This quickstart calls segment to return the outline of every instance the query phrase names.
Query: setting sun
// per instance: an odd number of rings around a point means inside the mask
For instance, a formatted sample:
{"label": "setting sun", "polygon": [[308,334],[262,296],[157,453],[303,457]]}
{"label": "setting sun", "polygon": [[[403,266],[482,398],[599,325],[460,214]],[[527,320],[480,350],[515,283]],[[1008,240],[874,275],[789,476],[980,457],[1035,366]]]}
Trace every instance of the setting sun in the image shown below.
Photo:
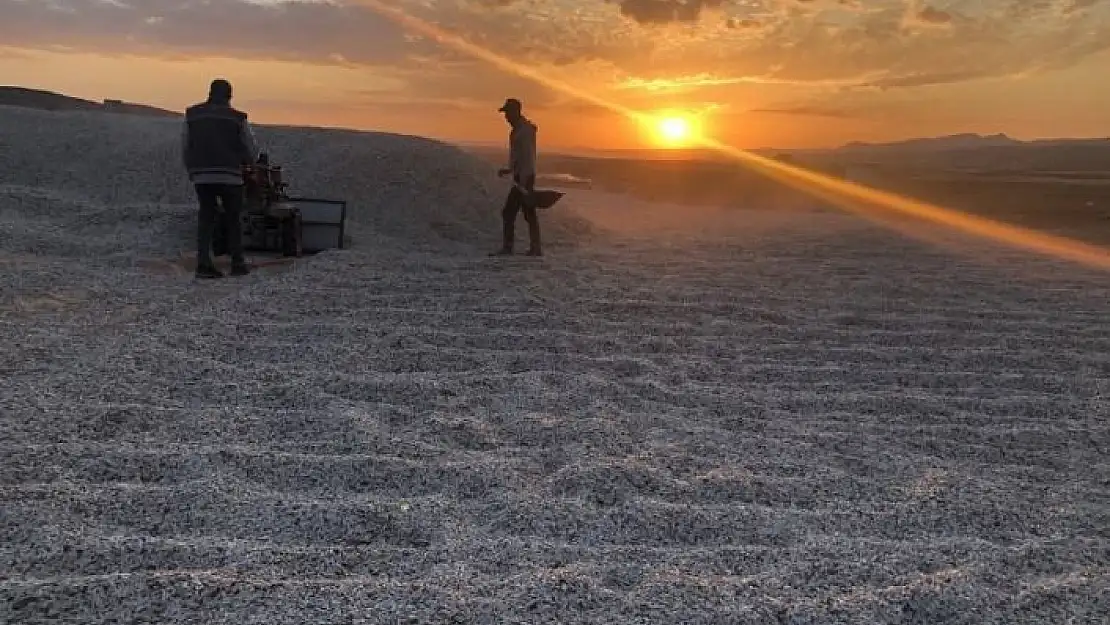
{"label": "setting sun", "polygon": [[682,142],[688,138],[690,129],[687,120],[675,117],[677,118],[666,118],[661,121],[659,125],[659,130],[662,137],[670,142]]}
{"label": "setting sun", "polygon": [[665,115],[659,117],[655,123],[654,132],[656,143],[666,147],[683,147],[689,145],[695,137],[694,124],[689,117],[677,115]]}

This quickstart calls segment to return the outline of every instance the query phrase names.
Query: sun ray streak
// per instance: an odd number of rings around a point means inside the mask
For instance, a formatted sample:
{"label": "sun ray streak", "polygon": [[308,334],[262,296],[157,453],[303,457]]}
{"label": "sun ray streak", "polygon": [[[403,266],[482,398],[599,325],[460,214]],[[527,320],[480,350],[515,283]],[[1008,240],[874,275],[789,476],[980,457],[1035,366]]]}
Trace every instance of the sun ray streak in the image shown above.
{"label": "sun ray streak", "polygon": [[[854,212],[859,211],[862,204],[872,210],[893,212],[931,222],[964,232],[1059,259],[1063,259],[1101,270],[1110,271],[1110,251],[1105,248],[1071,239],[976,216],[934,204],[829,176],[752,153],[700,134],[693,138],[696,144],[728,156],[776,180]],[[652,124],[652,115],[622,105],[557,79],[470,42],[458,35],[378,0],[357,0],[363,5],[404,28],[512,74],[534,81],[549,88],[627,117],[642,124]]]}

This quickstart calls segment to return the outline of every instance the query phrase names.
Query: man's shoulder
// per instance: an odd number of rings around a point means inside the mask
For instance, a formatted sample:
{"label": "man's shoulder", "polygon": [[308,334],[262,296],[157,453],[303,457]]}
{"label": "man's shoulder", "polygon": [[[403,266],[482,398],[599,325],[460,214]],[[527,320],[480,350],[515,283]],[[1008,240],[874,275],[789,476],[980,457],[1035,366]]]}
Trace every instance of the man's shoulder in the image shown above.
{"label": "man's shoulder", "polygon": [[524,120],[523,122],[513,126],[510,131],[510,136],[524,136],[537,134],[538,126],[529,120]]}
{"label": "man's shoulder", "polygon": [[230,116],[240,121],[247,122],[248,116],[246,113],[228,105],[213,104],[209,102],[201,102],[191,105],[185,109],[185,114],[186,118],[194,117],[201,115],[221,114]]}

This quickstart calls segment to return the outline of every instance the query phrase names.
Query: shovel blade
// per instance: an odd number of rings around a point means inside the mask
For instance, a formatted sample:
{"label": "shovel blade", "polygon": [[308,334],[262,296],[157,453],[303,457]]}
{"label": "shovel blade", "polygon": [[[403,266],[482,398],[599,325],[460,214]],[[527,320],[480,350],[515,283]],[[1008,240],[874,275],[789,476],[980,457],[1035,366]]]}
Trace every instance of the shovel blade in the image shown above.
{"label": "shovel blade", "polygon": [[537,209],[547,209],[553,207],[566,193],[555,190],[537,190],[532,193],[532,199]]}

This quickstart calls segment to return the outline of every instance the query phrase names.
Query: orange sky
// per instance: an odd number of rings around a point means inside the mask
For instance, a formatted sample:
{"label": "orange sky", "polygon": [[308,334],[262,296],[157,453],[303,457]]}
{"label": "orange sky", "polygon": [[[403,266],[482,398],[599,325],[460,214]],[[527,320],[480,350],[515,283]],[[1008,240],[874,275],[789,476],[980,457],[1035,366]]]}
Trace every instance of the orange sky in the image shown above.
{"label": "orange sky", "polygon": [[[695,118],[710,136],[741,147],[824,147],[855,140],[876,141],[960,132],[1007,133],[1016,137],[1110,136],[1110,0],[394,0],[393,4],[537,70],[625,106],[647,111],[668,110]],[[40,3],[0,0],[0,83],[48,89],[90,99],[119,98],[178,110],[204,97],[208,81],[217,75],[229,78],[236,87],[236,103],[257,122],[342,126],[417,134],[467,141],[504,141],[505,127],[496,110],[506,95],[524,99],[527,114],[541,127],[541,147],[629,148],[654,145],[653,136],[631,122],[405,32],[358,1],[313,2],[213,0],[205,4],[178,0],[56,0]]]}

